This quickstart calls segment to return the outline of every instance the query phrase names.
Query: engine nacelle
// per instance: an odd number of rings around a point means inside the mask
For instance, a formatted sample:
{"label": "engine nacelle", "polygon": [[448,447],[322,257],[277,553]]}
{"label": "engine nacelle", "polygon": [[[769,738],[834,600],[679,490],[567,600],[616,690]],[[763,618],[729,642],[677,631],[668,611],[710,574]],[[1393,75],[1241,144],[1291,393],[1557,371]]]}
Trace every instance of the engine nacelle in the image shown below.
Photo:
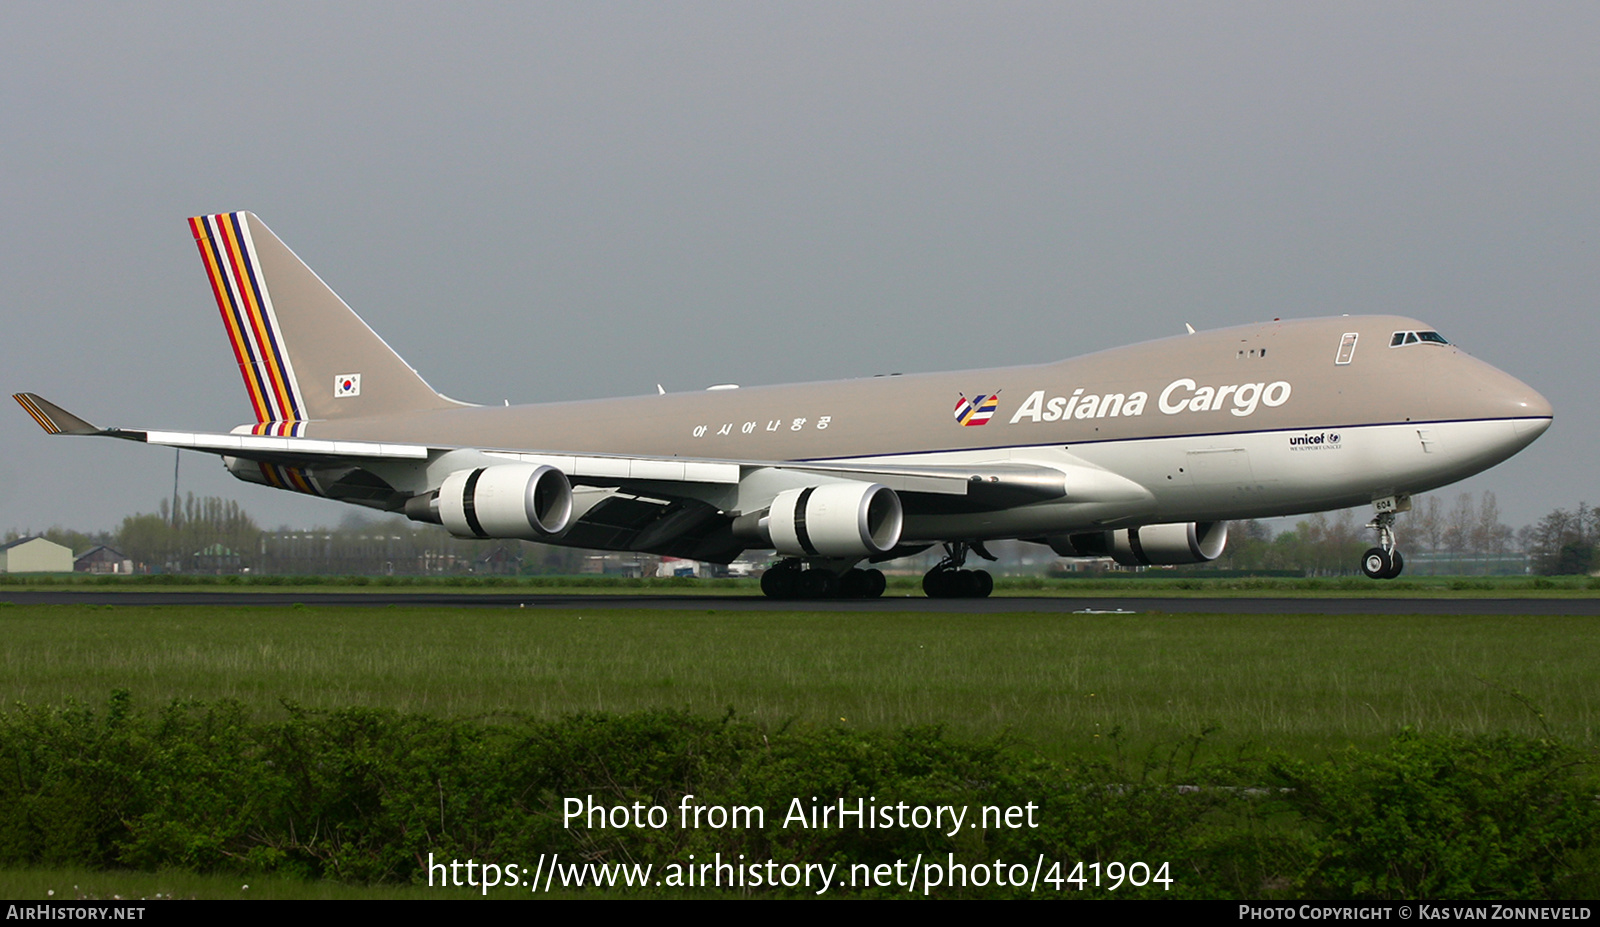
{"label": "engine nacelle", "polygon": [[568,529],[573,505],[572,488],[561,470],[545,465],[507,464],[454,472],[446,478],[438,491],[437,508],[440,521],[454,536],[466,538],[495,538],[540,541],[559,536]]}
{"label": "engine nacelle", "polygon": [[1208,562],[1220,556],[1226,544],[1228,522],[1150,524],[1137,528],[1087,533],[1049,539],[1050,546],[1060,555],[1068,557],[1084,557],[1109,556],[1123,566],[1177,565]]}
{"label": "engine nacelle", "polygon": [[848,482],[787,490],[775,497],[766,515],[759,520],[757,534],[780,553],[792,556],[870,556],[887,552],[898,544],[903,526],[903,508],[896,493],[881,483]]}

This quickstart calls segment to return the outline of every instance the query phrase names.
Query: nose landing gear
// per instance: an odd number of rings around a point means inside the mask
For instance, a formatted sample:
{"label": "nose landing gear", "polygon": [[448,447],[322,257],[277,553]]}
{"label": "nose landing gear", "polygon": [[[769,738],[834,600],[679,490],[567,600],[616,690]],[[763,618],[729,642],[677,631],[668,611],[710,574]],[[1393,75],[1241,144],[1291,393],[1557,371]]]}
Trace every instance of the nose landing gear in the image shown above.
{"label": "nose landing gear", "polygon": [[[1404,568],[1404,559],[1397,546],[1393,525],[1398,508],[1394,504],[1394,499],[1379,500],[1379,511],[1367,527],[1377,530],[1379,546],[1371,548],[1362,556],[1362,572],[1371,579],[1393,579],[1399,576]],[[1384,501],[1391,504],[1387,507],[1383,506]]]}

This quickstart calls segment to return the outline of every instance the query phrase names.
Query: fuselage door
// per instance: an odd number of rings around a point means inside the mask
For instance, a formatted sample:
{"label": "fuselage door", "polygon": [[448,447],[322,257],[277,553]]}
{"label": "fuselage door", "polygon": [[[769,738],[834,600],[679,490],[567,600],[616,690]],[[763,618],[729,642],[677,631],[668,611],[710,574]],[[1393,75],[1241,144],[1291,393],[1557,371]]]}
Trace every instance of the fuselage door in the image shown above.
{"label": "fuselage door", "polygon": [[1335,365],[1346,365],[1351,363],[1358,338],[1358,333],[1343,333],[1335,361]]}

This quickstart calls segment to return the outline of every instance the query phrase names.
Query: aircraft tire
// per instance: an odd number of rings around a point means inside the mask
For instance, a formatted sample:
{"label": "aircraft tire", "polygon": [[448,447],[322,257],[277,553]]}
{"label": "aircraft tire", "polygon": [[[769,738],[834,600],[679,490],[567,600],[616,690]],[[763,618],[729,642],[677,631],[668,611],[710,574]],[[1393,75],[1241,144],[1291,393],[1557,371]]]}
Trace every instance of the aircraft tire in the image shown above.
{"label": "aircraft tire", "polygon": [[840,593],[839,578],[827,569],[811,569],[800,573],[798,579],[799,598],[834,598]]}
{"label": "aircraft tire", "polygon": [[934,569],[925,574],[923,584],[925,594],[931,598],[985,598],[993,591],[993,578],[987,571],[960,569]]}
{"label": "aircraft tire", "polygon": [[843,598],[876,598],[881,597],[886,588],[886,581],[881,571],[874,569],[856,569],[847,570],[839,579],[839,596]]}
{"label": "aircraft tire", "polygon": [[1390,578],[1385,576],[1392,566],[1392,562],[1389,553],[1378,547],[1370,548],[1363,556],[1362,563],[1362,571],[1368,578],[1375,579]]}
{"label": "aircraft tire", "polygon": [[876,569],[868,569],[863,572],[866,579],[866,590],[863,594],[862,598],[880,598],[886,590],[886,579],[881,571]]}
{"label": "aircraft tire", "polygon": [[1403,572],[1404,566],[1404,559],[1398,548],[1392,552],[1392,563],[1388,570],[1384,573],[1382,578],[1387,580],[1396,578]]}
{"label": "aircraft tire", "polygon": [[790,567],[778,567],[768,570],[761,576],[761,587],[763,592],[767,597],[777,599],[786,599],[795,598],[797,594],[797,582],[800,572]]}

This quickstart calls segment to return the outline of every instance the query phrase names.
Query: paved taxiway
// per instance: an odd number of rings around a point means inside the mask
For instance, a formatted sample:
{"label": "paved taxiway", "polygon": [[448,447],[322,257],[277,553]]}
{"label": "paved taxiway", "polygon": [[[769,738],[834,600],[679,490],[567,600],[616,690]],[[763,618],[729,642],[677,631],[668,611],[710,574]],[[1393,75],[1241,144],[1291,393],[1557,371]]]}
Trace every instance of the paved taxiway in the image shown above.
{"label": "paved taxiway", "polygon": [[1486,615],[1600,615],[1600,598],[1408,598],[1380,597],[1210,598],[1186,597],[993,597],[985,599],[931,599],[921,596],[888,596],[872,600],[773,600],[760,596],[649,595],[608,595],[365,591],[340,593],[318,592],[52,591],[0,591],[0,601],[18,604],[58,604],[156,606],[286,606],[295,604],[362,607],[403,606],[412,607],[577,608],[744,611],[900,612],[983,614],[1034,612],[1069,614],[1086,610],[1166,613],[1368,615],[1395,614]]}

